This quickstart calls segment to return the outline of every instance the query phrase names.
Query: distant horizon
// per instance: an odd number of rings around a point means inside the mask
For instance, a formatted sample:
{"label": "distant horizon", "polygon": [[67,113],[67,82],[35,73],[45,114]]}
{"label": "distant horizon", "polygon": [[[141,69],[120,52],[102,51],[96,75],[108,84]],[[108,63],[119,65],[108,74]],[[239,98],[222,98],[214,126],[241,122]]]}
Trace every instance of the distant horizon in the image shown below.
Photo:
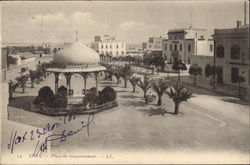
{"label": "distant horizon", "polygon": [[[53,43],[74,42],[75,38],[75,31],[79,31],[79,41],[88,44],[94,41],[94,36],[108,34],[117,38],[129,44],[140,44],[147,41],[149,37],[160,37],[167,38],[167,32],[171,29],[187,29],[191,26],[194,28],[204,28],[208,30],[208,37],[213,34],[214,29],[232,28],[236,27],[236,21],[239,20],[243,23],[244,17],[244,0],[236,0],[220,1],[215,0],[213,1],[136,1],[64,1],[54,2],[50,1],[8,2],[2,2],[2,43],[31,43],[35,44],[48,43]],[[249,7],[247,7],[246,16],[247,24],[249,24]]]}

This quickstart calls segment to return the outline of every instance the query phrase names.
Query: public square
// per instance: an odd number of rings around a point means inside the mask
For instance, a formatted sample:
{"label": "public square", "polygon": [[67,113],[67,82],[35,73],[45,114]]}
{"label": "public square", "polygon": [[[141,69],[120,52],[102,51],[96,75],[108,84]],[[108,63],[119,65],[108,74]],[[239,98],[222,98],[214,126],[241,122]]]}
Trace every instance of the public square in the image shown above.
{"label": "public square", "polygon": [[[173,103],[165,94],[163,98],[163,105],[159,107],[156,104],[157,99],[149,105],[145,105],[141,89],[137,87],[135,93],[132,93],[132,88],[130,84],[127,88],[123,88],[123,82],[117,86],[115,78],[113,81],[105,81],[99,76],[100,88],[107,86],[113,87],[118,93],[118,97],[119,107],[95,115],[94,123],[90,128],[90,136],[88,137],[85,131],[68,138],[66,142],[58,143],[59,142],[52,143],[52,151],[56,153],[66,148],[66,152],[71,152],[86,148],[88,151],[106,148],[110,150],[133,151],[176,151],[180,150],[189,152],[210,151],[219,151],[226,150],[232,152],[236,152],[247,153],[249,148],[249,118],[249,105],[245,103],[240,102],[238,98],[227,96],[221,96],[202,90],[194,90],[194,97],[181,105],[180,109],[181,115],[175,115],[171,114],[174,109]],[[26,88],[26,92],[22,94],[20,89],[17,90],[8,108],[9,112],[9,119],[13,121],[30,125],[40,128],[44,128],[47,123],[52,123],[61,117],[54,117],[30,112],[30,104],[36,96],[39,89],[43,86],[50,86],[52,90],[54,87],[54,77],[52,73],[45,81],[39,84],[35,84],[35,88]],[[83,88],[83,81],[72,79],[72,86],[79,88]],[[78,121],[75,126],[73,122],[62,129],[66,130],[77,127]],[[94,82],[93,78],[89,78],[87,84],[87,88],[93,87]],[[60,85],[65,85],[65,79],[62,74],[60,80]]]}

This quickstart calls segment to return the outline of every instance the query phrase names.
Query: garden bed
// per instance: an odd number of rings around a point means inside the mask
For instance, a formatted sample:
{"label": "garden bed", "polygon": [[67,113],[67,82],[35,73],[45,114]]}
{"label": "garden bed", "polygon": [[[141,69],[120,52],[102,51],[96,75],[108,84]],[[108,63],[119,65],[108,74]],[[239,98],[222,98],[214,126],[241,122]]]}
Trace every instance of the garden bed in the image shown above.
{"label": "garden bed", "polygon": [[88,114],[97,113],[107,110],[112,109],[116,107],[118,107],[118,103],[115,99],[115,101],[113,101],[99,105],[93,107],[87,108],[81,104],[70,104],[66,107],[68,108],[54,108],[45,106],[40,104],[41,105],[37,105],[33,103],[31,103],[31,111],[53,116],[58,116],[71,114],[80,115]]}

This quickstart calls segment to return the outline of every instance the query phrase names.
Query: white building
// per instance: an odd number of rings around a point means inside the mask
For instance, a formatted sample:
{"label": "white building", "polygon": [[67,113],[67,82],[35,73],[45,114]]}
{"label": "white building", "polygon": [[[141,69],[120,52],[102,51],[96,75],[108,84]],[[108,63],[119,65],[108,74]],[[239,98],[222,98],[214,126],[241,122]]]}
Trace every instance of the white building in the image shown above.
{"label": "white building", "polygon": [[119,56],[125,56],[126,52],[126,43],[118,40],[114,37],[112,37],[108,35],[103,35],[105,36],[95,36],[94,39],[94,43],[91,44],[91,48],[92,48],[98,52],[100,54],[104,54],[104,55],[108,54],[114,56],[112,57]]}
{"label": "white building", "polygon": [[145,51],[151,51],[149,50],[154,51],[161,51],[162,49],[162,44],[164,37],[163,39],[160,35],[160,37],[149,37],[149,40],[146,42],[142,43],[142,50]]}
{"label": "white building", "polygon": [[184,63],[189,64],[191,63],[191,55],[207,55],[212,56],[213,54],[213,40],[207,38],[207,30],[205,29],[195,29],[191,28],[189,29],[179,29],[169,30],[167,34],[168,34],[168,39],[163,40],[162,45],[163,56],[169,63],[173,63],[175,61],[173,60],[181,59]]}

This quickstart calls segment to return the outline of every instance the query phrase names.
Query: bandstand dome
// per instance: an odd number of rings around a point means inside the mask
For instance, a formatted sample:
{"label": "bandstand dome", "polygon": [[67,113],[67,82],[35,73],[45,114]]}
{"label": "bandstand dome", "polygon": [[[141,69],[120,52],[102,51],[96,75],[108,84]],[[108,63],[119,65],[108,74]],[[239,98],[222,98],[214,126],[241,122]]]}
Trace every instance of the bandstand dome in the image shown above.
{"label": "bandstand dome", "polygon": [[99,54],[95,51],[84,44],[80,42],[75,42],[73,43],[67,47],[56,52],[53,58],[54,63],[63,64],[80,65],[78,64],[91,65],[98,64],[100,60]]}

